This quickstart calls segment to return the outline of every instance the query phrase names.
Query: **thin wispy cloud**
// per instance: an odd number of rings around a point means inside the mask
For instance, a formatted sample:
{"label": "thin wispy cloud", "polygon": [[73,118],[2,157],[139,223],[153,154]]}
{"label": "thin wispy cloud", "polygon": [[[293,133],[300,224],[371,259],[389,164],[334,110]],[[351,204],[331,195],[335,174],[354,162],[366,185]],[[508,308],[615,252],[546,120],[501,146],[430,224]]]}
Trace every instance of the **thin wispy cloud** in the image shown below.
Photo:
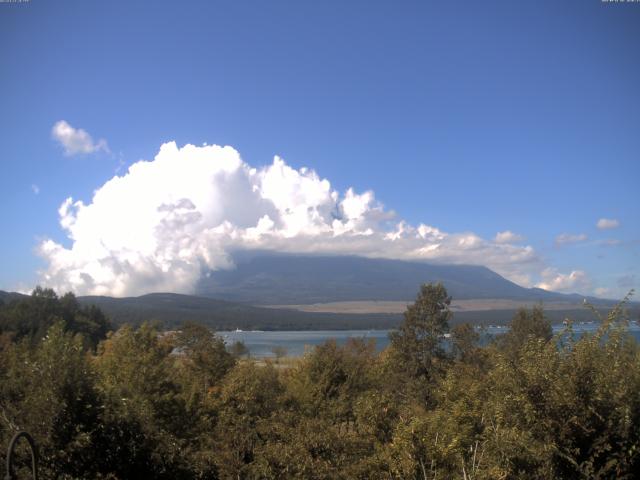
{"label": "thin wispy cloud", "polygon": [[52,138],[58,142],[63,147],[65,155],[72,156],[82,154],[89,154],[101,151],[110,152],[106,140],[102,139],[95,142],[89,133],[82,129],[72,127],[69,123],[64,120],[60,120],[53,125],[52,130]]}
{"label": "thin wispy cloud", "polygon": [[[330,182],[308,168],[294,169],[278,156],[266,167],[256,168],[244,162],[237,151],[230,147],[187,145],[179,149],[175,143],[166,143],[153,161],[140,161],[130,166],[124,176],[115,176],[98,189],[89,204],[69,198],[59,208],[60,222],[72,245],[68,248],[52,240],[41,242],[39,251],[49,265],[40,275],[43,284],[84,294],[133,295],[156,291],[191,292],[203,271],[233,268],[230,252],[239,249],[264,249],[284,252],[344,254],[403,259],[418,259],[432,262],[485,265],[515,281],[529,280],[531,273],[541,271],[543,265],[532,247],[487,240],[471,232],[450,233],[424,223],[414,225],[400,219],[377,200],[373,191],[357,192],[350,187],[343,194],[333,189]],[[511,233],[509,241],[519,238]]]}
{"label": "thin wispy cloud", "polygon": [[596,227],[601,230],[606,230],[618,228],[620,226],[620,222],[616,219],[612,219],[602,218],[597,221]]}
{"label": "thin wispy cloud", "polygon": [[114,170],[114,174],[116,174],[120,173],[120,172],[126,164],[122,156],[122,154],[121,152],[118,161],[118,163],[115,169]]}
{"label": "thin wispy cloud", "polygon": [[639,283],[637,278],[635,274],[626,274],[621,276],[617,280],[617,285],[621,288],[628,289],[635,288]]}
{"label": "thin wispy cloud", "polygon": [[587,235],[582,233],[580,234],[576,234],[562,233],[555,238],[555,245],[560,246],[578,243],[583,242],[587,240]]}
{"label": "thin wispy cloud", "polygon": [[605,239],[599,241],[598,244],[599,245],[607,247],[613,247],[618,246],[622,244],[622,241],[618,239]]}

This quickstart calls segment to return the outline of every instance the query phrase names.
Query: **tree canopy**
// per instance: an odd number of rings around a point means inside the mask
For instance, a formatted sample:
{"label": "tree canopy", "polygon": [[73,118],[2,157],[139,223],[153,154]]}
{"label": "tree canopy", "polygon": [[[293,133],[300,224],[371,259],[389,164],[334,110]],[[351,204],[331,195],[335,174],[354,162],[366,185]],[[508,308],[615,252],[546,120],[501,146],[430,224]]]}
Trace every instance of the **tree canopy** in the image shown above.
{"label": "tree canopy", "polygon": [[[574,335],[570,322],[562,333],[553,336],[541,306],[515,314],[510,333],[481,345],[479,331],[471,325],[459,325],[448,332],[450,298],[442,285],[423,285],[387,349],[378,354],[372,341],[354,338],[343,345],[331,340],[308,351],[303,357],[282,365],[266,359],[241,358],[228,352],[221,338],[201,325],[186,324],[177,332],[161,332],[155,325],[125,326],[103,336],[81,319],[88,314],[101,326],[100,313],[78,308],[73,296],[38,289],[30,299],[1,306],[3,340],[0,344],[0,441],[5,445],[17,430],[28,430],[41,451],[41,477],[45,479],[289,479],[402,479],[463,478],[476,480],[505,479],[635,479],[640,468],[640,346],[627,332],[623,308],[615,308],[594,334]],[[101,338],[96,349],[91,338]]]}

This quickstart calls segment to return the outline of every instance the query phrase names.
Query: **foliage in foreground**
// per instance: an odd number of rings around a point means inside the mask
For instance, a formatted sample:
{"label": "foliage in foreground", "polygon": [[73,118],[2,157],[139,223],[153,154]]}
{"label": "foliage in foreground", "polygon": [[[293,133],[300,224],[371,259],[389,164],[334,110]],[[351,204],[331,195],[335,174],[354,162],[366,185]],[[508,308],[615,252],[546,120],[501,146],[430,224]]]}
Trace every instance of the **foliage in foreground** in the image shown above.
{"label": "foliage in foreground", "polygon": [[[107,335],[98,312],[64,315],[64,301],[73,313],[72,297],[58,297],[40,289],[32,299],[33,305],[1,307],[0,378],[0,439],[5,446],[15,430],[31,431],[41,449],[42,478],[273,479],[287,478],[344,479],[464,479],[633,478],[640,469],[640,347],[626,331],[622,305],[603,318],[598,332],[576,339],[570,326],[555,338],[541,308],[517,312],[510,333],[481,348],[477,332],[467,324],[449,330],[450,299],[442,285],[424,285],[387,350],[377,355],[374,344],[357,339],[340,346],[329,340],[287,368],[266,361],[266,366],[227,352],[221,339],[199,325],[186,325],[178,335],[163,335],[148,323],[137,329],[127,326]],[[441,337],[450,332],[451,349],[442,349]],[[21,325],[27,311],[42,320]]]}

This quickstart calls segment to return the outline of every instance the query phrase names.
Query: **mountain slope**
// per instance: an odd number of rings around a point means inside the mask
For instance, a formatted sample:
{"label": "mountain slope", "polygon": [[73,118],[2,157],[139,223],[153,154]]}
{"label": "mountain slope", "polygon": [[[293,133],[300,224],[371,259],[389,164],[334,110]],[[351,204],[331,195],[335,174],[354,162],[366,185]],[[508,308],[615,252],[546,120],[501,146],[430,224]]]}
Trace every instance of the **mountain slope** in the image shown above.
{"label": "mountain slope", "polygon": [[20,293],[14,292],[8,292],[0,290],[0,303],[5,302],[3,303],[8,303],[15,300],[18,300],[25,297],[26,295]]}
{"label": "mountain slope", "polygon": [[421,283],[442,281],[453,299],[484,299],[491,298],[554,301],[583,299],[581,296],[569,296],[537,289],[523,288],[485,267],[464,265],[441,265],[385,259],[374,259],[352,256],[322,256],[271,254],[260,252],[244,253],[234,256],[237,269],[211,272],[200,281],[196,289],[196,295],[260,305],[282,305],[364,300],[393,301],[413,301]]}

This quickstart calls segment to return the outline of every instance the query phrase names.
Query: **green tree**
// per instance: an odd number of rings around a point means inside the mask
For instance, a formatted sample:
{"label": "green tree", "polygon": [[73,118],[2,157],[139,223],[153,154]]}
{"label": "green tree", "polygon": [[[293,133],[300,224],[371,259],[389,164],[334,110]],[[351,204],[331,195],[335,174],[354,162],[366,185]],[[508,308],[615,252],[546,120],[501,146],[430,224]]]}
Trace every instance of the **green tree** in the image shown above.
{"label": "green tree", "polygon": [[278,372],[269,364],[260,368],[252,363],[239,363],[224,379],[219,400],[218,419],[209,447],[214,452],[216,463],[222,478],[260,478],[255,473],[257,451],[264,445],[265,439],[263,428],[272,422],[272,417],[281,407],[281,400],[283,389],[278,377]]}
{"label": "green tree", "polygon": [[393,404],[390,398],[377,398],[374,393],[381,384],[374,341],[354,338],[349,340],[342,346],[330,340],[308,352],[299,364],[288,370],[282,370],[281,378],[287,388],[280,403],[282,407],[269,418],[259,423],[258,432],[263,440],[254,451],[255,462],[252,470],[257,478],[375,478],[374,472],[377,464],[368,458],[374,454],[378,435],[383,438],[393,418]]}
{"label": "green tree", "polygon": [[205,393],[225,375],[235,364],[235,358],[227,351],[223,340],[207,327],[194,323],[185,323],[175,338],[175,345],[184,356],[184,363],[189,373],[195,377]]}
{"label": "green tree", "polygon": [[99,342],[104,339],[112,327],[110,322],[100,309],[94,306],[81,306],[73,294],[68,293],[59,298],[53,290],[36,287],[31,296],[22,298],[11,302],[0,309],[0,332],[10,335],[13,340],[17,341],[23,338],[27,338],[35,345],[46,333],[53,324],[62,321],[65,329],[74,333],[81,333],[86,344],[92,348],[96,347]]}
{"label": "green tree", "polygon": [[240,358],[249,354],[250,353],[244,342],[238,340],[233,343],[229,348],[230,353],[236,358]]}
{"label": "green tree", "polygon": [[274,355],[276,358],[276,363],[277,363],[283,358],[287,356],[288,351],[286,347],[282,346],[273,346],[271,350]]}
{"label": "green tree", "polygon": [[100,471],[99,452],[94,448],[95,438],[99,435],[102,400],[95,386],[95,376],[90,366],[81,336],[66,332],[62,321],[51,326],[42,340],[32,347],[26,340],[2,352],[1,358],[3,367],[0,382],[0,437],[4,446],[17,430],[25,430],[32,434],[39,448],[41,459],[41,474],[43,478],[76,478],[96,477]]}
{"label": "green tree", "polygon": [[308,353],[291,374],[289,385],[291,393],[298,403],[298,407],[307,415],[313,416],[318,414],[330,419],[334,423],[348,423],[354,420],[354,404],[360,394],[367,391],[374,384],[373,368],[376,363],[374,342],[361,339],[351,339],[343,346],[339,346],[334,339],[317,346]]}
{"label": "green tree", "polygon": [[480,336],[471,323],[463,323],[458,325],[457,325],[451,329],[451,352],[455,358],[463,362],[469,362],[476,359],[478,351],[478,341],[480,340]]}
{"label": "green tree", "polygon": [[146,323],[137,329],[127,326],[122,327],[101,344],[95,364],[98,375],[98,387],[105,398],[103,463],[112,466],[114,474],[119,478],[190,478],[193,474],[183,453],[192,441],[191,430],[198,419],[188,414],[179,383],[175,380],[174,359],[171,355],[173,344],[166,338],[161,336],[152,324]]}
{"label": "green tree", "polygon": [[418,395],[426,399],[430,396],[429,389],[437,379],[442,376],[447,362],[448,356],[442,345],[443,336],[449,331],[449,322],[452,316],[450,309],[451,299],[442,283],[422,285],[416,301],[408,307],[404,314],[404,320],[397,331],[390,333],[391,347],[390,359],[395,370],[413,380],[414,385],[419,391]]}
{"label": "green tree", "polygon": [[510,325],[510,330],[499,339],[499,344],[504,348],[513,352],[519,350],[529,339],[540,339],[546,342],[550,340],[553,336],[552,327],[550,322],[546,317],[542,305],[538,305],[529,310],[525,308],[520,308],[514,316]]}
{"label": "green tree", "polygon": [[60,298],[60,303],[62,310],[62,317],[65,321],[67,329],[75,333],[81,333],[91,348],[95,348],[99,342],[105,339],[108,332],[113,329],[111,322],[101,310],[96,305],[81,306],[74,294],[69,292],[64,295]]}
{"label": "green tree", "polygon": [[[577,340],[573,339],[571,328],[549,341],[540,336],[528,335],[514,356],[510,350],[495,351],[495,363],[486,382],[491,387],[485,404],[487,477],[539,479],[554,478],[572,478],[635,479],[640,468],[640,359],[640,349],[637,342],[626,333],[624,323],[615,320],[621,309],[614,309],[595,334],[585,334]],[[569,338],[568,343],[560,344],[560,337]]]}

